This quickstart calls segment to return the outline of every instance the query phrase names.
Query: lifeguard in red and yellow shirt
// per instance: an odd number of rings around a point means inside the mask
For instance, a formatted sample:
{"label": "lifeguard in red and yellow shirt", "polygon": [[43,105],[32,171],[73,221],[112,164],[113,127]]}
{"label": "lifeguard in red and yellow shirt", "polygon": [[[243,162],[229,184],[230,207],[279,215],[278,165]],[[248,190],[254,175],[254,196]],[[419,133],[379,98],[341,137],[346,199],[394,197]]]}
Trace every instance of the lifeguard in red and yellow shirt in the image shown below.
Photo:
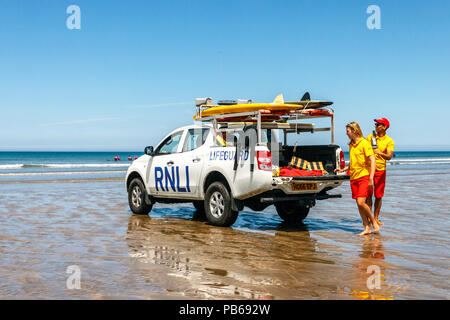
{"label": "lifeguard in red and yellow shirt", "polygon": [[[376,141],[378,148],[373,149],[375,155],[376,165],[376,169],[374,177],[374,187],[371,189],[367,198],[367,203],[372,209],[372,199],[373,189],[375,194],[374,217],[379,225],[383,225],[383,223],[378,219],[380,212],[385,189],[386,175],[386,161],[392,159],[394,148],[394,140],[387,135],[386,132],[390,125],[388,119],[384,118],[374,119],[376,132]],[[370,142],[372,138],[373,134],[370,134],[366,139]]]}
{"label": "lifeguard in red and yellow shirt", "polygon": [[342,169],[336,169],[335,172],[343,172],[349,170],[350,172],[350,182],[352,194],[352,198],[356,200],[357,206],[365,228],[359,235],[371,234],[371,225],[375,234],[379,232],[379,226],[378,224],[372,215],[371,208],[367,205],[366,200],[369,195],[369,189],[373,187],[374,181],[375,165],[376,167],[374,153],[370,143],[364,138],[359,125],[355,122],[352,122],[346,125],[346,133],[350,140],[349,147],[350,161],[348,166]]}

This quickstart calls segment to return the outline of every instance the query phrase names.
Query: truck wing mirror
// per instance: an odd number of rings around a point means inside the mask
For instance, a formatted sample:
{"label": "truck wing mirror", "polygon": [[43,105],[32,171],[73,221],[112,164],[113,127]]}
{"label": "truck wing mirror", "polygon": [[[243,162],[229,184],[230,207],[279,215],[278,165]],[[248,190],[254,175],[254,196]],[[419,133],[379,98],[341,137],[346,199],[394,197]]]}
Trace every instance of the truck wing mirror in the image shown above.
{"label": "truck wing mirror", "polygon": [[145,146],[144,153],[147,155],[152,156],[154,151],[154,150],[153,146],[147,146],[146,148]]}

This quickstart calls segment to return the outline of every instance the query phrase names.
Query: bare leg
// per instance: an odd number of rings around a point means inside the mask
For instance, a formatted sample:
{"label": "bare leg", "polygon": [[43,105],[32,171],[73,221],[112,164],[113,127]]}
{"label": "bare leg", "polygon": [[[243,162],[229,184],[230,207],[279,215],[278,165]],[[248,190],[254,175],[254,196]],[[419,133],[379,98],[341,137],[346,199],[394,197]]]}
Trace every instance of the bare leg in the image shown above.
{"label": "bare leg", "polygon": [[363,208],[360,204],[362,198],[358,198],[356,201],[361,218],[363,222],[364,228],[364,230],[358,235],[363,235],[370,234],[371,232],[370,226],[370,222],[367,217]]}
{"label": "bare leg", "polygon": [[379,232],[379,226],[373,217],[371,212],[371,208],[366,204],[366,198],[357,198],[356,202],[357,200],[358,209],[363,220],[364,226],[365,226],[365,230],[358,235],[364,235],[370,233],[371,233],[370,226],[371,223],[375,234]]}
{"label": "bare leg", "polygon": [[370,222],[367,218],[367,217],[362,209],[358,206],[358,208],[361,218],[363,222],[363,224],[365,227],[369,226],[370,228]]}
{"label": "bare leg", "polygon": [[368,196],[366,199],[366,203],[372,211],[372,196]]}
{"label": "bare leg", "polygon": [[382,202],[382,198],[377,198],[375,199],[374,210],[374,218],[379,225],[384,225],[378,218],[380,213]]}

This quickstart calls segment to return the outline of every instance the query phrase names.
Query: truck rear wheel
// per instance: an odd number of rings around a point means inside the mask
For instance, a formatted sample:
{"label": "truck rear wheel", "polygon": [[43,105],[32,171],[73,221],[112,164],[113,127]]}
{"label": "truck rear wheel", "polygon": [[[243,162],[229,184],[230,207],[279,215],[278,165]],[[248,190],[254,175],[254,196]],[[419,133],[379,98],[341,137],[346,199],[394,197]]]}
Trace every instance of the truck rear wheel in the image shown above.
{"label": "truck rear wheel", "polygon": [[143,214],[141,215],[147,214],[152,210],[152,204],[146,204],[146,191],[142,181],[138,178],[134,178],[131,182],[128,189],[128,200],[130,208],[134,214],[139,214]]}
{"label": "truck rear wheel", "polygon": [[275,203],[275,205],[278,215],[285,221],[290,223],[295,222],[300,222],[307,217],[310,209],[307,206],[299,204],[298,202],[292,202],[288,201],[286,202],[281,202]]}
{"label": "truck rear wheel", "polygon": [[231,195],[229,191],[222,182],[213,182],[207,189],[205,196],[205,211],[206,217],[209,223],[216,226],[220,226],[224,227],[231,226],[236,220],[238,216],[238,211],[232,211],[232,200]]}

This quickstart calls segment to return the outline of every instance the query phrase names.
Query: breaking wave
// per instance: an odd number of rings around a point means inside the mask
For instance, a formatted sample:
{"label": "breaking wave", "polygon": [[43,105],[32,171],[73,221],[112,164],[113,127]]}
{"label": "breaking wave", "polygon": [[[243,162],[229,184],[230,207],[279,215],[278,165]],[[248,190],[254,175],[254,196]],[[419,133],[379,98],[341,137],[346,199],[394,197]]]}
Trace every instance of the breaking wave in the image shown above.
{"label": "breaking wave", "polygon": [[107,168],[111,168],[128,167],[131,163],[113,163],[109,164],[93,163],[85,164],[87,163],[80,163],[78,164],[8,164],[0,165],[0,170],[18,169],[33,168]]}

